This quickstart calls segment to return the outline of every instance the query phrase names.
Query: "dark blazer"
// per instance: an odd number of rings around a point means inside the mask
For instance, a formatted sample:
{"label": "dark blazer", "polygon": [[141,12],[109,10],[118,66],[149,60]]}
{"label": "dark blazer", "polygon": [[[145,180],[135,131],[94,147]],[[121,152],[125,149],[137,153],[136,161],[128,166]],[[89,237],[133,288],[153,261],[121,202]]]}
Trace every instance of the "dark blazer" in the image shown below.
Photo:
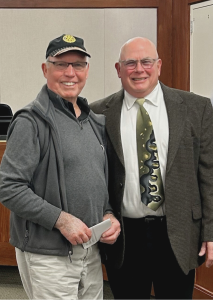
{"label": "dark blazer", "polygon": [[[185,274],[199,265],[204,262],[204,257],[198,256],[202,241],[213,241],[213,111],[211,103],[209,99],[195,94],[170,88],[161,83],[168,116],[169,126],[169,143],[165,183],[165,206],[168,234],[171,245],[178,262]],[[117,242],[113,245],[106,245],[106,250],[108,262],[118,269],[122,265],[125,247],[125,237],[123,229],[122,212],[121,208],[122,204],[125,181],[125,166],[121,141],[120,126],[121,109],[125,92],[122,90],[101,100],[95,102],[90,105],[92,109],[96,113],[100,113],[106,115],[106,127],[108,143],[107,147],[109,167],[109,190],[110,202],[115,212],[116,216],[121,223],[122,230]]]}

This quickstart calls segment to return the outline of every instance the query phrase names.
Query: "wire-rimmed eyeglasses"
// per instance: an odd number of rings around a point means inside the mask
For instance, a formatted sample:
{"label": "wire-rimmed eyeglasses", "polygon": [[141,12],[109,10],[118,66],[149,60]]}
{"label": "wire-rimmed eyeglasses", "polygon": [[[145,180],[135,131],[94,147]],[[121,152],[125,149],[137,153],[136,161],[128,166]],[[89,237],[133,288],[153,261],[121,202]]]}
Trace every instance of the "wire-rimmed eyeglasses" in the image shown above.
{"label": "wire-rimmed eyeglasses", "polygon": [[75,71],[83,71],[86,67],[88,63],[89,62],[74,62],[70,63],[62,61],[53,61],[47,60],[47,62],[52,63],[58,71],[59,70],[66,70],[69,66],[70,65],[72,66]]}
{"label": "wire-rimmed eyeglasses", "polygon": [[118,62],[122,63],[127,70],[132,70],[136,68],[139,61],[141,65],[142,65],[144,69],[150,69],[152,68],[154,64],[159,58],[155,59],[149,58],[145,58],[147,59],[137,60],[132,60],[134,59],[126,60],[122,60]]}

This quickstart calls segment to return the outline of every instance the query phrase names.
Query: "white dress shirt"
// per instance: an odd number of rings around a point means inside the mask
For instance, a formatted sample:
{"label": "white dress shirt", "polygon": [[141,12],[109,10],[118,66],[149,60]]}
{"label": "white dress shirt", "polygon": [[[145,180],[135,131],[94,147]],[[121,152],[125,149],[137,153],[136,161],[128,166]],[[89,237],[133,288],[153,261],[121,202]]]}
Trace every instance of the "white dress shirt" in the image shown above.
{"label": "white dress shirt", "polygon": [[[165,214],[165,206],[164,202],[155,212],[142,203],[141,199],[139,179],[136,134],[136,128],[137,112],[140,106],[135,102],[136,98],[133,97],[125,91],[124,95],[124,99],[121,112],[121,137],[124,156],[126,175],[123,204],[123,216],[131,218],[140,218],[149,215],[155,215],[160,216]],[[169,133],[168,118],[162,90],[159,81],[155,88],[145,99],[144,107],[147,111],[152,122],[157,146],[163,184],[165,187],[165,176],[167,160],[168,147]]]}

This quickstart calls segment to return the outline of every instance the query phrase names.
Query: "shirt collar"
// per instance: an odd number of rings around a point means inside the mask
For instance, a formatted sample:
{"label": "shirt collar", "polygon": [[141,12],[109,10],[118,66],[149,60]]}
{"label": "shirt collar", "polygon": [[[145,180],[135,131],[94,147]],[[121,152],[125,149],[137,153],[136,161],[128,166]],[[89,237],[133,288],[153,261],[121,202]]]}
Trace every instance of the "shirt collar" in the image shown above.
{"label": "shirt collar", "polygon": [[[69,116],[70,116],[70,113],[75,116],[74,108],[73,107],[72,103],[62,98],[57,94],[48,88],[47,89],[50,99],[55,107],[63,112]],[[84,119],[89,115],[90,109],[90,108],[85,98],[79,97],[77,99],[77,103],[81,110],[81,114],[79,117],[79,119]]]}
{"label": "shirt collar", "polygon": [[[159,96],[160,89],[161,89],[159,81],[158,82],[156,86],[152,92],[145,97],[145,99],[152,103],[155,106],[159,106],[160,97]],[[128,110],[130,110],[134,104],[137,98],[136,98],[131,95],[126,91],[124,91],[124,102]]]}

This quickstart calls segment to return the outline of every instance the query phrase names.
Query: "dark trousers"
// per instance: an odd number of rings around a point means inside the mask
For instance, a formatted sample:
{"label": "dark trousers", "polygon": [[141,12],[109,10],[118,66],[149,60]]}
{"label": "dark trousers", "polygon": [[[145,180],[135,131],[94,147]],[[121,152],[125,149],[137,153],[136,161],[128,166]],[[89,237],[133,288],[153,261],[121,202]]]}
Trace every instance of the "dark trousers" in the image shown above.
{"label": "dark trousers", "polygon": [[118,270],[111,268],[107,263],[106,266],[109,282],[115,299],[150,299],[152,283],[154,287],[155,298],[160,299],[192,299],[194,283],[195,270],[191,270],[188,275],[185,275],[181,269],[175,257],[168,238],[166,222],[165,217],[157,217],[153,218],[144,218],[136,219],[124,218],[124,228],[126,241],[124,261],[123,266]]}

